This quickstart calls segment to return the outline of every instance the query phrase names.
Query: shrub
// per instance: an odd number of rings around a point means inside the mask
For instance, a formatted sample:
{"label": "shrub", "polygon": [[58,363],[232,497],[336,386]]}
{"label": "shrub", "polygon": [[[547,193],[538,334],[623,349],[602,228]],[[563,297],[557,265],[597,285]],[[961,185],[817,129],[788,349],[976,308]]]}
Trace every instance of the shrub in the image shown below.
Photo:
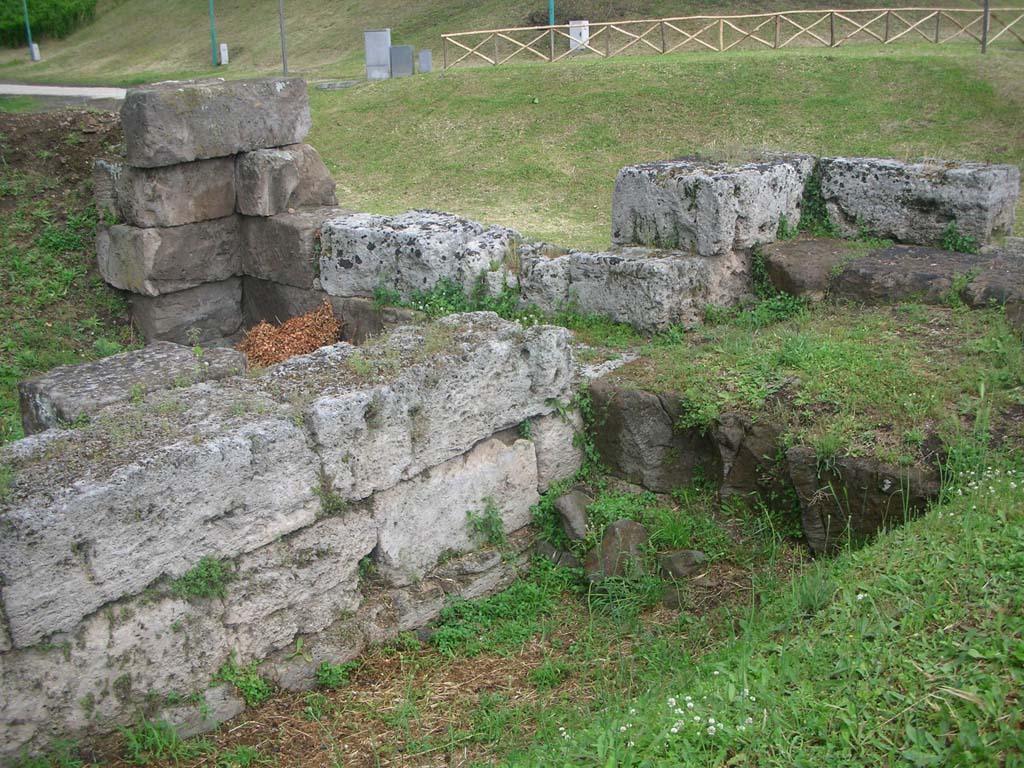
{"label": "shrub", "polygon": [[[61,38],[66,37],[77,28],[93,19],[97,0],[33,0],[29,5],[29,17],[34,38],[47,36]],[[19,47],[27,44],[26,34],[21,4],[13,1],[0,5],[0,44],[9,47]]]}

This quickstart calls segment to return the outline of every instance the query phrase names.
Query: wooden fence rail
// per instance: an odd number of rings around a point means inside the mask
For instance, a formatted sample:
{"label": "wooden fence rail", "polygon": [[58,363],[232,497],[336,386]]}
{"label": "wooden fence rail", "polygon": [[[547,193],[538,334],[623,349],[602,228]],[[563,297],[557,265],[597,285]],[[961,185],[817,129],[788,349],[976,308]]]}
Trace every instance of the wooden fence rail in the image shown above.
{"label": "wooden fence rail", "polygon": [[806,10],[736,15],[698,16],[589,23],[586,36],[569,25],[507,28],[443,34],[443,69],[469,64],[501,65],[518,58],[554,63],[572,56],[590,55],[607,58],[635,52],[666,54],[684,50],[727,51],[741,45],[778,49],[801,44],[838,47],[853,41],[873,41],[885,45],[919,38],[935,44],[974,39],[984,49],[1001,39],[1024,44],[1024,7],[989,8],[988,15],[980,8],[963,9],[910,7],[882,9]]}

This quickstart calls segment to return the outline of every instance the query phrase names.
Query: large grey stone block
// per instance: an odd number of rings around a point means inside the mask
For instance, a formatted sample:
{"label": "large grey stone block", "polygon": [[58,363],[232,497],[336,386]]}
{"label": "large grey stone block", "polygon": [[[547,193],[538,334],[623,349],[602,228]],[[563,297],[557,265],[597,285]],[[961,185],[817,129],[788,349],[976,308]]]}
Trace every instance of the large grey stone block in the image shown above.
{"label": "large grey stone block", "polygon": [[431,211],[411,211],[399,216],[390,217],[370,214],[354,214],[333,218],[324,223],[320,278],[324,289],[332,295],[347,297],[372,297],[379,286],[394,289],[407,298],[415,291],[428,291],[443,279],[449,279],[468,289],[472,287],[482,274],[501,269],[506,262],[516,257],[518,244],[522,238],[514,231],[499,227],[490,228],[456,215]]}
{"label": "large grey stone block", "polygon": [[339,208],[310,208],[268,217],[241,217],[241,236],[242,272],[249,276],[306,289],[313,289],[320,268],[321,238],[321,227],[325,221],[339,214]]}
{"label": "large grey stone block", "polygon": [[670,249],[691,250],[702,256],[718,255],[774,240],[781,217],[785,216],[791,227],[799,222],[805,184],[814,167],[814,159],[807,155],[765,156],[762,161],[736,165],[691,159],[641,164],[622,169],[617,177],[613,194],[612,239],[615,244],[651,246]]}
{"label": "large grey stone block", "polygon": [[678,252],[660,252],[642,248],[625,248],[609,252],[596,253],[572,252],[555,258],[539,257],[523,258],[519,281],[524,300],[547,312],[572,307],[586,313],[602,315],[645,331],[655,331],[673,325],[694,326],[702,320],[704,308],[709,305],[726,306],[733,304],[750,292],[748,258],[732,251],[715,257],[700,257]]}
{"label": "large grey stone block", "polygon": [[[258,398],[225,402],[223,408],[209,402],[188,403],[206,395],[193,388],[179,400],[170,394],[152,401],[153,410],[113,405],[97,423],[76,431],[32,456],[33,472],[4,513],[5,534],[0,542],[0,573],[4,574],[3,603],[15,647],[27,647],[52,633],[71,631],[79,621],[108,602],[140,592],[163,575],[180,576],[204,556],[231,557],[257,548],[313,522],[321,505],[316,496],[318,461],[307,445],[305,432],[288,419],[269,416],[239,424],[232,410],[243,404],[268,410],[271,404]],[[205,438],[203,419],[219,419],[219,433]],[[167,428],[183,432],[176,443],[162,427],[169,420],[181,425]],[[186,408],[185,413],[160,412],[160,402]],[[102,462],[87,460],[89,450],[107,450]],[[58,465],[84,461],[80,475]],[[108,445],[121,429],[122,446]],[[49,484],[33,483],[48,474]]]}
{"label": "large grey stone block", "polygon": [[39,376],[20,382],[18,387],[23,425],[26,435],[95,416],[100,410],[112,404],[139,397],[145,393],[196,382],[219,379],[245,372],[246,363],[244,355],[231,349],[206,349],[198,357],[192,348],[163,341],[159,341],[142,349],[119,354],[97,361],[59,367]]}
{"label": "large grey stone block", "polygon": [[238,216],[232,215],[225,218],[168,228],[144,228],[122,225],[101,228],[97,235],[97,256],[100,273],[108,283],[117,288],[146,296],[157,296],[180,291],[207,283],[222,281],[241,273],[242,259]]}
{"label": "large grey stone block", "polygon": [[414,52],[415,50],[413,46],[403,45],[395,46],[393,45],[389,47],[389,56],[391,77],[405,77],[414,75]]}
{"label": "large grey stone block", "polygon": [[845,236],[853,236],[864,230],[873,235],[919,245],[937,245],[949,225],[955,224],[959,232],[985,244],[996,234],[1011,233],[1020,183],[1020,172],[1017,166],[970,163],[948,164],[931,162],[909,163],[888,159],[838,157],[821,159],[821,191],[831,220]]}
{"label": "large grey stone block", "polygon": [[382,343],[355,350],[345,345],[324,349],[306,358],[279,365],[274,377],[290,379],[295,368],[316,367],[318,380],[342,382],[352,369],[387,372],[391,375],[370,377],[370,385],[336,391],[317,391],[305,419],[337,493],[351,500],[361,499],[464,453],[483,438],[552,411],[551,401],[568,402],[572,391],[572,370],[568,331],[546,326],[523,329],[490,313],[475,313],[440,320],[426,331],[411,327],[398,328]]}
{"label": "large grey stone block", "polygon": [[131,297],[132,319],[139,327],[147,341],[164,340],[182,344],[214,344],[234,335],[242,325],[241,300],[241,278],[231,278],[220,282],[204,284],[194,288],[154,297],[136,295]]}
{"label": "large grey stone block", "polygon": [[489,503],[497,506],[506,532],[515,531],[529,524],[531,520],[530,508],[538,501],[536,458],[533,444],[525,440],[518,440],[509,445],[498,439],[489,439],[465,454],[426,471],[420,476],[375,496],[373,504],[381,523],[377,553],[382,572],[396,585],[406,585],[420,580],[444,552],[456,553],[478,548],[487,543],[474,534],[467,513],[482,515]]}
{"label": "large grey stone block", "polygon": [[311,118],[305,81],[296,78],[240,81],[215,81],[161,84],[130,89],[121,110],[128,164],[137,167],[159,167],[195,160],[228,156],[257,149],[270,148],[300,143],[311,128]]}
{"label": "large grey stone block", "polygon": [[237,208],[239,213],[252,216],[270,216],[304,206],[337,206],[336,185],[317,151],[306,143],[278,149],[265,149],[241,154],[236,158]]}
{"label": "large grey stone block", "polygon": [[235,209],[235,189],[234,164],[231,158],[212,159],[159,168],[138,168],[98,159],[93,166],[94,193],[100,208],[111,211],[124,223],[139,227],[174,227],[186,224],[231,216]]}

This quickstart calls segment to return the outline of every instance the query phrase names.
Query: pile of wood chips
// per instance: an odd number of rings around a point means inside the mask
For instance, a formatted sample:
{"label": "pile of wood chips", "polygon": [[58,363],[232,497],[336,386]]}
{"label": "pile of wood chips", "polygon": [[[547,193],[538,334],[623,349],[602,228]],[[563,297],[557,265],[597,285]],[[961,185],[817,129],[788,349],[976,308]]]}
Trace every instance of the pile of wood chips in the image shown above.
{"label": "pile of wood chips", "polygon": [[334,314],[331,304],[326,299],[321,306],[305,314],[290,319],[278,326],[263,321],[248,331],[245,338],[236,348],[245,354],[249,367],[264,367],[276,364],[293,357],[310,353],[322,347],[336,343],[340,338],[342,323]]}

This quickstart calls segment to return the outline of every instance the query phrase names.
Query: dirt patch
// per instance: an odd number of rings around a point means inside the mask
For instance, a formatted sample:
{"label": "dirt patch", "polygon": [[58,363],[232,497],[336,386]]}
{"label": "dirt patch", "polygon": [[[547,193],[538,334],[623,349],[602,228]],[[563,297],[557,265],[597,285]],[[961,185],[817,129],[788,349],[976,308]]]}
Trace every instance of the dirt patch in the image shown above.
{"label": "dirt patch", "polygon": [[342,323],[335,315],[329,301],[325,300],[321,306],[307,313],[288,320],[276,327],[264,320],[248,331],[245,338],[237,347],[246,356],[249,367],[265,367],[282,362],[292,357],[311,353],[321,347],[336,343],[341,337]]}

